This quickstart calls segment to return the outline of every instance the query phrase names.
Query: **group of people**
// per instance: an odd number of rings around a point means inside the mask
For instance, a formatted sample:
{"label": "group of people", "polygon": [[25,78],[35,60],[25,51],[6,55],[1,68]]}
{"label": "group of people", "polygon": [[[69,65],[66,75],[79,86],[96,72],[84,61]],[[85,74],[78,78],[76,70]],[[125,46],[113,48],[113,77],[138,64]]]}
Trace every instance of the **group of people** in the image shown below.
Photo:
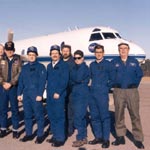
{"label": "group of people", "polygon": [[[129,45],[126,43],[121,43],[118,45],[119,55],[110,62],[104,58],[104,46],[97,44],[94,49],[95,59],[88,67],[84,60],[84,54],[82,50],[76,50],[72,56],[71,51],[71,46],[65,44],[60,47],[57,45],[51,45],[49,53],[51,60],[46,69],[44,65],[37,61],[38,51],[36,47],[32,46],[27,49],[28,62],[23,65],[21,56],[14,54],[15,50],[14,42],[6,42],[4,46],[0,44],[0,138],[7,136],[7,115],[9,102],[12,114],[12,128],[13,138],[18,139],[19,137],[19,118],[18,101],[22,102],[23,106],[25,127],[25,136],[19,140],[23,142],[34,140],[32,128],[34,115],[37,125],[37,135],[35,143],[40,144],[44,141],[44,108],[42,100],[43,93],[46,88],[47,95],[46,104],[46,108],[51,130],[52,138],[45,140],[55,147],[63,146],[69,136],[71,136],[77,129],[76,141],[73,142],[72,147],[79,147],[87,143],[92,145],[100,143],[102,148],[108,148],[110,145],[110,129],[111,124],[109,108],[109,89],[114,88],[113,92],[115,109],[115,127],[117,136],[115,141],[111,144],[116,146],[121,144],[125,144],[125,139],[126,131],[124,111],[127,108],[131,117],[133,137],[135,146],[142,149],[144,148],[143,141],[143,135],[139,112],[139,97],[138,88],[143,74],[141,69],[137,60],[129,56]],[[89,113],[90,124],[94,135],[94,139],[90,141],[87,140],[87,109]]]}

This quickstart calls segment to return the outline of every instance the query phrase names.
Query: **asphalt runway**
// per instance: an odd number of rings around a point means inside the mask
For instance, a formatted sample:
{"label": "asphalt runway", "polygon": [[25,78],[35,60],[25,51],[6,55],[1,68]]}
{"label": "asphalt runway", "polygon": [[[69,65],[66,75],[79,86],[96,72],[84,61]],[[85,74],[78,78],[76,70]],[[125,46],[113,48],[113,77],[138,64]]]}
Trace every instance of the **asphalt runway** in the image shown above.
{"label": "asphalt runway", "polygon": [[[10,130],[10,133],[5,137],[0,139],[0,150],[102,150],[101,145],[99,144],[93,146],[87,144],[79,148],[73,148],[72,146],[72,142],[75,141],[76,131],[75,132],[72,137],[68,138],[68,139],[65,144],[66,145],[56,148],[51,146],[51,144],[47,143],[46,140],[47,139],[51,137],[51,135],[48,135],[45,140],[42,144],[36,144],[34,143],[35,139],[32,141],[24,143],[20,142],[19,139],[12,139],[12,134]],[[150,77],[148,78],[144,78],[141,83],[139,88],[140,96],[140,110],[141,120],[143,128],[144,138],[144,142],[145,150],[150,150]],[[125,145],[117,146],[110,145],[110,147],[104,150],[137,150],[137,149],[133,143],[133,137],[131,131],[131,124],[129,115],[126,109],[126,117],[125,115],[126,120],[127,134],[125,138],[126,142],[126,144]],[[112,95],[110,95],[110,104],[111,124],[111,129],[110,142],[114,141],[115,132],[114,127],[114,107],[113,102]],[[22,119],[23,114],[22,109],[20,105],[20,110],[21,118],[19,132],[20,130],[20,138],[24,136],[24,123]],[[94,138],[93,137],[90,126],[88,126],[88,140],[92,140]],[[36,123],[34,126],[34,130],[36,133]],[[48,124],[46,124],[45,131],[47,130],[48,126]],[[9,128],[11,129],[11,125]],[[10,111],[9,114],[10,116]]]}

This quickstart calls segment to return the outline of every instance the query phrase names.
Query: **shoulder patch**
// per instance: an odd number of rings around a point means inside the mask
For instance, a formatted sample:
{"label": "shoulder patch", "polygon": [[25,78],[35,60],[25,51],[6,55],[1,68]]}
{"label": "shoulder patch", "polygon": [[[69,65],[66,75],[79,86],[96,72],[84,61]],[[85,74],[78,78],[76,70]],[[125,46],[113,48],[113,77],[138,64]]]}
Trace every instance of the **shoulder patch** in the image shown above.
{"label": "shoulder patch", "polygon": [[5,65],[6,63],[6,61],[5,60],[1,60],[1,65]]}

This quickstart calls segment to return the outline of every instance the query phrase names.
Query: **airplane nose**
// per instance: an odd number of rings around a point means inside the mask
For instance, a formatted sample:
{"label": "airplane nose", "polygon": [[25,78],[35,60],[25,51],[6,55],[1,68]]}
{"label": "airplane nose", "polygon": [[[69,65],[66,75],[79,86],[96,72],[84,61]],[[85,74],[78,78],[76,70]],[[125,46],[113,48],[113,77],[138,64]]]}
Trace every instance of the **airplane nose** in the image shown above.
{"label": "airplane nose", "polygon": [[132,51],[136,56],[138,54],[145,55],[145,53],[144,49],[143,49],[139,46],[133,43],[128,44],[130,45],[130,51]]}
{"label": "airplane nose", "polygon": [[146,55],[146,54],[144,50],[145,49],[143,49],[139,46],[133,43],[129,43],[130,49],[129,54],[133,55],[134,57],[138,59],[139,62],[143,62],[144,59],[145,61]]}

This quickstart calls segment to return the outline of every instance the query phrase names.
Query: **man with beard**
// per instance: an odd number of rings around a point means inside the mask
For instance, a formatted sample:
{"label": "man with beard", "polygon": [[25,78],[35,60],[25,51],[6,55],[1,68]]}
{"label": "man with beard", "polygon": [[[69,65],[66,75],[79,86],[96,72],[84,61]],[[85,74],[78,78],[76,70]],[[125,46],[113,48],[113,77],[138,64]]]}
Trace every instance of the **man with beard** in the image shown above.
{"label": "man with beard", "polygon": [[[67,121],[66,119],[67,127],[67,136],[69,137],[74,133],[73,118],[73,114],[72,101],[70,96],[71,90],[71,88],[69,84],[67,88],[66,103],[66,111]],[[69,45],[63,45],[61,48],[62,56],[63,60],[68,64],[69,68],[69,73],[75,64],[73,56],[72,58],[71,50],[71,46]]]}

